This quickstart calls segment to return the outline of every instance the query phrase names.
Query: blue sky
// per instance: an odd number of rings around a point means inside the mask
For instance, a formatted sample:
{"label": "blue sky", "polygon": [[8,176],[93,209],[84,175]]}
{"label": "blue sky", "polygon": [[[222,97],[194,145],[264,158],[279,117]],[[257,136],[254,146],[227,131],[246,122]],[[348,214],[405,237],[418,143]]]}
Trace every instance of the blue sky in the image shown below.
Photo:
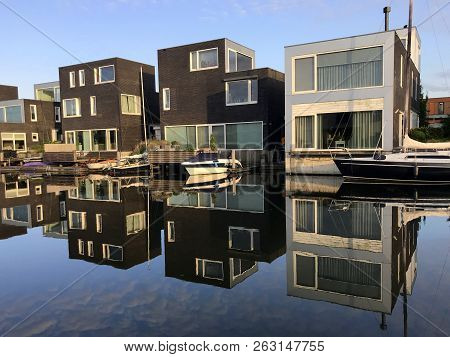
{"label": "blue sky", "polygon": [[[84,0],[43,0],[36,2],[21,0],[0,0],[0,25],[4,45],[0,61],[0,84],[19,85],[20,97],[33,97],[33,84],[58,79],[58,67],[75,63],[117,56],[150,64],[157,65],[157,49],[204,40],[226,37],[256,50],[256,67],[270,67],[283,71],[283,46],[379,31],[383,29],[383,7],[391,4],[391,28],[403,27],[407,22],[408,0],[239,0],[106,0],[102,1]],[[450,4],[420,26],[419,31],[422,41],[422,79],[425,89],[430,96],[449,96],[450,72]],[[414,24],[419,24],[435,11],[446,4],[449,0],[415,0]],[[63,50],[23,20],[17,14],[24,18],[61,46]],[[4,4],[12,8],[16,14],[7,9]]]}

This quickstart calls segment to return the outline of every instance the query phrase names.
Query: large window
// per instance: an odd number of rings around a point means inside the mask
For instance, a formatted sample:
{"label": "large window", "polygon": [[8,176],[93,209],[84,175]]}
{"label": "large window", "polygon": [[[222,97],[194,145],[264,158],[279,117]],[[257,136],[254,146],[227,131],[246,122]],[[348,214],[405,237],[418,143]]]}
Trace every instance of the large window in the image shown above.
{"label": "large window", "polygon": [[322,54],[315,56],[311,56],[298,58],[294,58],[293,68],[294,72],[294,92],[322,91],[381,86],[383,83],[383,46],[376,47],[344,51]]}
{"label": "large window", "polygon": [[251,123],[229,124],[226,125],[226,149],[263,149],[262,127],[262,123],[260,122],[258,123]]}
{"label": "large window", "polygon": [[191,147],[194,149],[209,148],[213,136],[216,143],[216,147],[220,149],[262,149],[263,145],[263,126],[262,122],[256,122],[254,123],[237,123],[190,126],[177,126],[165,128],[165,137],[167,141],[172,142],[176,141],[184,147]]}
{"label": "large window", "polygon": [[109,66],[104,66],[97,68],[94,69],[94,71],[95,83],[98,84],[114,82],[115,80],[115,69],[114,65],[107,65]]}
{"label": "large window", "polygon": [[98,130],[90,130],[68,131],[65,134],[67,144],[76,144],[76,151],[82,151],[86,152],[91,151],[117,151],[117,129],[100,129]]}
{"label": "large window", "polygon": [[21,106],[15,105],[14,106],[0,107],[0,123],[23,123],[22,111]]}
{"label": "large window", "polygon": [[344,148],[355,149],[374,149],[381,146],[382,122],[382,111],[363,111],[361,112],[325,113],[312,116],[300,116],[295,118],[295,142],[296,148],[329,149],[340,149]]}
{"label": "large window", "polygon": [[200,259],[196,258],[196,275],[202,277],[210,279],[222,280],[224,279],[223,262],[217,261],[213,261],[205,259]]}
{"label": "large window", "polygon": [[109,201],[120,202],[120,186],[119,181],[111,180],[100,180],[78,179],[77,182],[77,188],[71,189],[69,192],[69,198],[72,199],[86,200],[105,201]]}
{"label": "large window", "polygon": [[252,57],[247,56],[236,51],[231,49],[229,49],[228,54],[228,58],[229,72],[233,72],[249,70],[253,69],[253,61]]}
{"label": "large window", "polygon": [[81,111],[80,107],[81,107],[80,99],[78,98],[74,98],[70,99],[64,99],[63,102],[63,111],[64,117],[68,118],[71,117],[77,117],[81,116]]}
{"label": "large window", "polygon": [[29,194],[29,181],[25,179],[20,179],[16,181],[6,182],[5,185],[5,198],[14,198],[28,196]]}
{"label": "large window", "polygon": [[226,106],[235,105],[239,105],[252,104],[257,103],[258,97],[258,80],[254,79],[250,80],[243,80],[227,82],[226,84]]}
{"label": "large window", "polygon": [[260,246],[260,233],[258,229],[251,229],[239,227],[229,227],[229,248],[232,249],[244,251],[250,251],[259,250]]}
{"label": "large window", "polygon": [[27,151],[26,137],[26,133],[1,133],[1,137],[2,147],[3,150],[12,150],[20,152],[24,152]]}
{"label": "large window", "polygon": [[330,90],[379,86],[383,84],[383,46],[370,48],[353,50],[317,55],[317,87],[319,91]]}
{"label": "large window", "polygon": [[37,100],[47,101],[58,102],[60,101],[60,88],[58,87],[50,87],[48,88],[42,88],[36,89],[36,96],[35,96]]}
{"label": "large window", "polygon": [[190,53],[190,67],[191,71],[210,69],[217,68],[218,66],[218,51],[217,47],[212,49],[208,49],[204,50],[194,51]]}
{"label": "large window", "polygon": [[139,232],[145,229],[146,225],[145,216],[145,212],[141,212],[133,214],[127,216],[126,219],[126,223],[127,235],[134,234]]}
{"label": "large window", "polygon": [[103,251],[103,258],[112,261],[123,261],[123,256],[124,252],[123,251],[123,247],[119,246],[116,246],[108,244],[104,244],[102,245]]}
{"label": "large window", "polygon": [[18,223],[22,225],[24,224],[27,225],[30,223],[30,209],[29,205],[22,205],[20,206],[10,207],[2,209],[2,222],[5,223],[9,222],[14,223]]}
{"label": "large window", "polygon": [[85,230],[86,228],[86,212],[81,212],[69,211],[69,228],[72,229],[81,230]]}
{"label": "large window", "polygon": [[139,96],[123,94],[121,96],[121,102],[122,114],[136,115],[140,115],[141,113],[141,97]]}

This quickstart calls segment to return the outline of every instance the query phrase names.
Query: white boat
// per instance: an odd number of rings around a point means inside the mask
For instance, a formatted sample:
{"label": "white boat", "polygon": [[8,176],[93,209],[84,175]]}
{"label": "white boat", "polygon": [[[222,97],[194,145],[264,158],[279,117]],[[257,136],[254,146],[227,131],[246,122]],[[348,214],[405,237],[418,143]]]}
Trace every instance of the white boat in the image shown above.
{"label": "white boat", "polygon": [[105,160],[103,161],[102,161],[90,163],[87,164],[88,169],[94,171],[99,171],[106,170],[112,167],[117,165],[117,160]]}
{"label": "white boat", "polygon": [[184,185],[183,189],[187,191],[213,191],[225,188],[237,183],[241,180],[242,176],[231,176],[227,173],[222,173],[220,174],[198,175],[189,177]]}
{"label": "white boat", "polygon": [[119,160],[107,160],[94,163],[88,163],[87,166],[89,170],[106,172],[110,171],[117,172],[133,171],[140,170],[144,170],[150,167],[146,154],[127,156]]}
{"label": "white boat", "polygon": [[[183,162],[181,166],[185,167],[189,175],[199,175],[220,174],[229,172],[232,168],[233,164],[232,159],[218,159],[216,154],[200,153],[189,161]],[[238,160],[234,160],[234,164],[236,169],[242,169],[242,164]]]}

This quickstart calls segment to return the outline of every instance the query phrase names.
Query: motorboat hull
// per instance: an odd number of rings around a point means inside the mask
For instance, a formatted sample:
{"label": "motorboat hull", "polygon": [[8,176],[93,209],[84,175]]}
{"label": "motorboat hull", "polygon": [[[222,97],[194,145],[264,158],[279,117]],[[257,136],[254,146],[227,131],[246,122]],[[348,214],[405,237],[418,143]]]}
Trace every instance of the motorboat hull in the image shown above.
{"label": "motorboat hull", "polygon": [[403,160],[398,160],[394,161],[388,160],[364,159],[355,159],[349,158],[341,159],[335,158],[334,162],[345,179],[362,180],[375,180],[410,183],[439,183],[450,182],[450,163],[422,162]]}
{"label": "motorboat hull", "polygon": [[[230,172],[232,168],[232,164],[231,160],[227,159],[217,159],[219,160],[207,161],[183,162],[182,165],[187,170],[188,174],[192,176],[197,175],[202,175],[221,174],[225,173]],[[235,165],[236,168],[243,168],[240,162],[236,160]]]}

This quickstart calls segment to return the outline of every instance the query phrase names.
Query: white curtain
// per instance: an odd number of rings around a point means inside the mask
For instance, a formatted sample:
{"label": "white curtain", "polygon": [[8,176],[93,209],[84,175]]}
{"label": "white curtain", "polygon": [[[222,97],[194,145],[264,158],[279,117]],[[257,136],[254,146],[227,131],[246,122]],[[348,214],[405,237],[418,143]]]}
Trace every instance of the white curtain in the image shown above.
{"label": "white curtain", "polygon": [[295,126],[295,135],[296,133],[295,142],[295,148],[312,148],[314,145],[314,116],[301,116],[295,118],[296,125]]}
{"label": "white curtain", "polygon": [[380,136],[382,129],[382,111],[366,111],[364,112],[352,112],[352,133],[348,143],[347,147],[355,149],[372,149],[376,148],[378,143],[382,144]]}

